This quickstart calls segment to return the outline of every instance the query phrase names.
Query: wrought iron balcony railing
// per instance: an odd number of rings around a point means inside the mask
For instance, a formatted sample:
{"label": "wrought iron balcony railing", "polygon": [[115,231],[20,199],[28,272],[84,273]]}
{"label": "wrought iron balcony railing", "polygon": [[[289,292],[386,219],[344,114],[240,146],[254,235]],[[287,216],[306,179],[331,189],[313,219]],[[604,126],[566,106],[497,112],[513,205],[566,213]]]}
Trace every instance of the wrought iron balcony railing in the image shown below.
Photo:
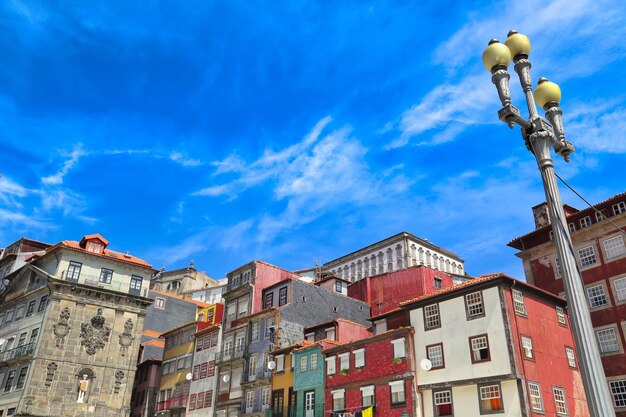
{"label": "wrought iron balcony railing", "polygon": [[0,353],[0,362],[6,362],[10,361],[14,359],[20,359],[29,356],[33,354],[35,349],[35,343],[33,342],[7,350],[4,352]]}
{"label": "wrought iron balcony railing", "polygon": [[238,346],[237,347],[225,349],[220,352],[217,356],[217,363],[221,363],[236,359],[239,359],[247,355],[247,346]]}
{"label": "wrought iron balcony railing", "polygon": [[268,370],[256,370],[256,372],[250,372],[247,370],[243,373],[242,382],[251,382],[259,380],[267,379],[271,378],[272,374],[272,372]]}
{"label": "wrought iron balcony railing", "polygon": [[81,273],[68,275],[67,271],[63,271],[61,275],[63,280],[76,283],[82,283],[89,286],[101,288],[133,295],[146,297],[148,292],[148,288],[145,288],[133,286],[127,281],[119,281],[111,279],[111,281],[102,280],[100,277]]}

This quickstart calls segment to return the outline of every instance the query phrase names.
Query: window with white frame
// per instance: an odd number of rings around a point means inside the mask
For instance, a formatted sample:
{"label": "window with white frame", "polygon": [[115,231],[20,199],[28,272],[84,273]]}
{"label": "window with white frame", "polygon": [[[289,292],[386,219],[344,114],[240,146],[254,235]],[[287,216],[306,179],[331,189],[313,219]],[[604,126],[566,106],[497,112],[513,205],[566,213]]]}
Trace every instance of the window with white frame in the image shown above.
{"label": "window with white frame", "polygon": [[441,327],[440,317],[439,312],[438,304],[433,304],[424,307],[424,312],[425,330]]}
{"label": "window with white frame", "polygon": [[258,357],[257,354],[254,354],[250,356],[249,361],[249,376],[248,380],[251,381],[255,379],[256,378],[257,362]]}
{"label": "window with white frame", "polygon": [[99,282],[104,283],[110,284],[112,282],[113,270],[105,268],[101,268],[100,279],[99,277]]}
{"label": "window with white frame", "polygon": [[488,414],[496,412],[503,412],[504,410],[501,393],[501,389],[500,384],[488,384],[484,385],[479,385],[479,389],[480,411],[481,414]]}
{"label": "window with white frame", "polygon": [[525,304],[524,297],[521,291],[517,290],[514,289],[512,292],[513,296],[513,300],[514,308],[515,312],[520,315],[525,316],[527,315]]}
{"label": "window with white frame", "polygon": [[626,277],[618,279],[617,279],[613,281],[613,285],[615,289],[615,291],[616,297],[618,302],[626,301]]}
{"label": "window with white frame", "polygon": [[259,339],[260,329],[260,322],[256,322],[251,324],[251,340],[257,340]]}
{"label": "window with white frame", "polygon": [[444,368],[444,361],[443,344],[439,344],[433,345],[427,347],[427,357],[431,362],[433,369],[438,368]]}
{"label": "window with white frame", "polygon": [[622,201],[612,206],[613,211],[614,215],[617,215],[626,212],[626,203]]}
{"label": "window with white frame", "polygon": [[538,412],[544,411],[543,401],[542,399],[540,383],[530,381],[528,382],[530,401],[533,411],[540,411]]}
{"label": "window with white frame", "polygon": [[303,354],[300,359],[300,370],[301,372],[305,372],[307,371],[307,367],[308,357],[307,355]]}
{"label": "window with white frame", "polygon": [[250,390],[246,392],[246,407],[247,411],[251,411],[254,405],[254,391],[252,390]]}
{"label": "window with white frame", "polygon": [[276,367],[276,372],[280,372],[284,371],[285,357],[285,355],[284,354],[280,354],[275,357]]}
{"label": "window with white frame", "polygon": [[286,287],[284,287],[279,290],[279,306],[282,306],[287,304],[287,294],[288,288]]}
{"label": "window with white frame", "polygon": [[568,415],[568,411],[566,401],[566,397],[564,389],[560,387],[553,387],[553,393],[557,415]]}
{"label": "window with white frame", "polygon": [[582,248],[578,250],[578,254],[581,266],[582,267],[584,267],[592,265],[596,263],[597,261],[594,250],[592,246],[587,246],[589,247]]}
{"label": "window with white frame", "polygon": [[573,349],[569,347],[567,347],[565,349],[566,351],[566,355],[569,367],[574,368],[576,368],[575,353]]}
{"label": "window with white frame", "polygon": [[598,341],[600,353],[610,353],[617,352],[620,350],[615,329],[616,328],[611,327],[605,329],[597,330],[595,331],[597,340]]}
{"label": "window with white frame", "polygon": [[268,388],[263,388],[261,392],[261,405],[263,409],[265,409],[269,406],[270,402],[270,389]]}
{"label": "window with white frame", "polygon": [[339,355],[338,354],[340,361],[340,371],[348,370],[349,368],[349,353],[343,353]]}
{"label": "window with white frame", "polygon": [[452,390],[446,389],[447,390],[435,391],[433,392],[434,412],[434,416],[438,417],[449,416],[453,416],[452,399]]}
{"label": "window with white frame", "polygon": [[569,223],[568,225],[570,233],[572,233],[576,231],[576,227],[574,223]]}
{"label": "window with white frame", "polygon": [[405,404],[406,401],[405,396],[405,385],[403,380],[395,381],[389,382],[391,398],[391,406]]}
{"label": "window with white frame", "polygon": [[566,319],[566,317],[564,309],[562,307],[556,306],[556,312],[559,325],[560,324],[565,325],[567,324]]}
{"label": "window with white frame", "polygon": [[363,348],[353,351],[354,356],[355,368],[360,368],[365,366],[365,350],[366,349]]}
{"label": "window with white frame", "polygon": [[484,308],[482,294],[480,291],[465,295],[465,299],[467,316],[468,319],[478,318],[484,316]]}
{"label": "window with white frame", "polygon": [[335,333],[335,328],[329,328],[325,330],[326,334],[326,338],[331,340],[335,340],[335,336],[336,332]]}
{"label": "window with white frame", "polygon": [[600,222],[604,220],[606,217],[603,215],[601,211],[597,211],[596,210],[595,215],[596,222]]}
{"label": "window with white frame", "polygon": [[375,400],[375,386],[373,385],[368,385],[370,386],[365,386],[360,388],[362,400],[362,407],[367,407],[376,405]]}
{"label": "window with white frame", "polygon": [[333,399],[333,411],[337,411],[344,410],[345,408],[345,392],[344,388],[339,390],[331,391],[331,392]]}
{"label": "window with white frame", "polygon": [[490,355],[487,335],[480,336],[469,338],[471,349],[471,357],[472,363],[481,362],[490,360]]}
{"label": "window with white frame", "polygon": [[325,359],[326,365],[326,375],[334,375],[336,372],[336,357],[334,356],[330,356],[332,357],[328,357]]}
{"label": "window with white frame", "polygon": [[391,341],[394,351],[394,359],[403,358],[406,356],[405,345],[405,338],[398,338],[400,339],[395,339]]}
{"label": "window with white frame", "polygon": [[155,308],[160,309],[164,309],[165,307],[165,302],[166,302],[165,298],[160,297],[156,297],[155,299],[154,306]]}
{"label": "window with white frame", "polygon": [[626,249],[622,235],[619,235],[612,238],[603,241],[603,245],[605,249],[606,257],[608,259],[612,259],[626,254]]}
{"label": "window with white frame", "polygon": [[581,229],[591,226],[591,220],[589,216],[587,216],[581,219],[580,220],[580,225]]}
{"label": "window with white frame", "polygon": [[521,342],[523,354],[525,358],[532,359],[533,357],[533,352],[532,339],[529,337],[525,336],[521,336]]}
{"label": "window with white frame", "polygon": [[555,258],[555,275],[558,277],[562,276],[562,268],[561,263],[559,257]]}
{"label": "window with white frame", "polygon": [[604,287],[602,284],[586,287],[587,296],[590,308],[593,309],[599,308],[608,305],[608,301],[605,292]]}
{"label": "window with white frame", "polygon": [[317,353],[313,353],[310,357],[310,369],[313,370],[317,369],[317,360],[318,358]]}
{"label": "window with white frame", "polygon": [[626,407],[626,378],[621,380],[615,380],[609,381],[610,392],[614,402],[614,406],[617,408],[620,407]]}

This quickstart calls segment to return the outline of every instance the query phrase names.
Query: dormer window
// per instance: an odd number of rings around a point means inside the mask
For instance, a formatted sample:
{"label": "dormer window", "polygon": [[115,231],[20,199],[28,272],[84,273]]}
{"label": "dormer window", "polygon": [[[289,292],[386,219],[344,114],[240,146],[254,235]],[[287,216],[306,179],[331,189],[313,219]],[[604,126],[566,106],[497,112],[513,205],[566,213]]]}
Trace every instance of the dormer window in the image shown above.
{"label": "dormer window", "polygon": [[88,252],[97,253],[101,253],[102,251],[102,244],[99,242],[93,241],[89,241],[87,244],[87,250]]}

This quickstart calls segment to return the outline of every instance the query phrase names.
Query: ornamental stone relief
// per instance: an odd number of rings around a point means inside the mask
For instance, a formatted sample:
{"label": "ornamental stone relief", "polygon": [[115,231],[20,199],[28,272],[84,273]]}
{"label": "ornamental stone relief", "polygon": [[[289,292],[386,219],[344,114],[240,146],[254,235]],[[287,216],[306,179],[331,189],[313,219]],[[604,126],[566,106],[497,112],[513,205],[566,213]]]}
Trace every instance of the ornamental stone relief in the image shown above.
{"label": "ornamental stone relief", "polygon": [[85,323],[81,324],[81,332],[80,336],[81,342],[81,346],[85,346],[87,355],[94,355],[99,350],[103,349],[108,341],[111,331],[110,327],[104,325],[105,323],[105,317],[103,317],[103,308],[98,308],[96,315],[92,317],[90,323]]}
{"label": "ornamental stone relief", "polygon": [[120,388],[122,381],[124,378],[124,372],[120,371],[118,371],[115,373],[114,392],[116,394],[118,394],[120,390]]}
{"label": "ornamental stone relief", "polygon": [[65,338],[70,331],[72,327],[68,324],[70,317],[70,311],[68,307],[65,307],[61,312],[57,323],[53,325],[53,332],[55,336],[55,341],[56,347],[62,347],[64,343]]}
{"label": "ornamental stone relief", "polygon": [[53,382],[54,375],[58,367],[56,363],[55,362],[51,362],[47,364],[47,373],[45,381],[45,386],[49,388],[52,384],[52,380]]}
{"label": "ornamental stone relief", "polygon": [[120,352],[122,356],[126,356],[127,351],[129,346],[133,343],[134,337],[132,336],[133,332],[134,324],[130,318],[124,323],[124,332],[119,335]]}

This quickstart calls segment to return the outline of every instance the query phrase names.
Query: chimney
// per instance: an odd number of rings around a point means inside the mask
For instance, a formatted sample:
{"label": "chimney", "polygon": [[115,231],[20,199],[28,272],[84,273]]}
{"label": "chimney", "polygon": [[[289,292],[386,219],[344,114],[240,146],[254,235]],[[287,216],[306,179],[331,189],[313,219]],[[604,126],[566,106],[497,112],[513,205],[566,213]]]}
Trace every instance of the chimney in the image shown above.
{"label": "chimney", "polygon": [[543,227],[547,226],[551,224],[550,215],[549,216],[548,206],[546,202],[544,202],[532,208],[535,224],[536,229],[539,229]]}

